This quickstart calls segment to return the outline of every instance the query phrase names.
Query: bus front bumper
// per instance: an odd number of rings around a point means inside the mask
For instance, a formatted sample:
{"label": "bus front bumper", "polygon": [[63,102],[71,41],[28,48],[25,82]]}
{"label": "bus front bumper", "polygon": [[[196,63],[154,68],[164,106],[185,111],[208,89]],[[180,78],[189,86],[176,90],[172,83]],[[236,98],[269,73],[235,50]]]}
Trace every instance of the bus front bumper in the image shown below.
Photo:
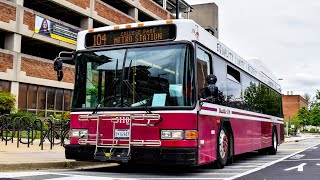
{"label": "bus front bumper", "polygon": [[[140,163],[147,164],[161,164],[184,165],[197,165],[198,159],[198,150],[196,147],[192,148],[188,148],[156,147],[131,147],[131,151],[130,162]],[[111,159],[105,156],[94,156],[95,146],[85,145],[73,145],[65,145],[65,153],[66,159],[87,160],[96,160],[110,162],[120,162],[124,160],[122,158],[116,159]],[[110,151],[110,149],[99,149],[99,155],[106,153]]]}

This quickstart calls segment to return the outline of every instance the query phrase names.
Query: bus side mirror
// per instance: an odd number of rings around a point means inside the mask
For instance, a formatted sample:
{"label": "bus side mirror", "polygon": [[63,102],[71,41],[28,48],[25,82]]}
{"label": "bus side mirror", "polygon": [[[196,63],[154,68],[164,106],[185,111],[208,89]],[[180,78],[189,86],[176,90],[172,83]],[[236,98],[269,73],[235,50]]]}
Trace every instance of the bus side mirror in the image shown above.
{"label": "bus side mirror", "polygon": [[54,69],[57,73],[58,82],[59,80],[60,82],[63,78],[63,73],[62,68],[63,66],[62,59],[58,57],[54,60]]}
{"label": "bus side mirror", "polygon": [[58,82],[59,80],[60,82],[63,78],[63,61],[69,61],[74,60],[74,52],[67,52],[63,51],[61,52],[60,52],[58,57],[56,59],[55,57],[54,64],[54,69],[57,73]]}

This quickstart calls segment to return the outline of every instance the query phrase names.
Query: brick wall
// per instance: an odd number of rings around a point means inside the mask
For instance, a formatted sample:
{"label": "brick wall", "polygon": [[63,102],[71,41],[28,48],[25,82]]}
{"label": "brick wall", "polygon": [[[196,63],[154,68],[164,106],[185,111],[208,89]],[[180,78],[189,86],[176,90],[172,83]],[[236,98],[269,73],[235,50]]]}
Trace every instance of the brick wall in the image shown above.
{"label": "brick wall", "polygon": [[168,15],[167,11],[166,11],[153,2],[149,0],[140,0],[141,6],[147,9],[156,15],[163,19],[168,19],[167,15]]}
{"label": "brick wall", "polygon": [[13,56],[12,54],[8,54],[1,52],[0,53],[0,72],[6,72],[7,69],[13,69]]}
{"label": "brick wall", "polygon": [[66,0],[69,2],[80,7],[84,9],[89,8],[90,8],[90,0]]}
{"label": "brick wall", "polygon": [[300,108],[305,107],[307,107],[307,103],[305,99],[298,95],[283,95],[282,98],[283,103],[283,107],[284,119],[291,119],[292,117],[297,115]]}
{"label": "brick wall", "polygon": [[135,20],[128,17],[117,11],[110,7],[109,7],[102,3],[98,1],[95,1],[95,8],[94,8],[98,15],[110,21],[115,23],[116,24],[122,24],[131,23],[135,22]]}
{"label": "brick wall", "polygon": [[[57,76],[55,71],[53,69],[53,62],[51,63],[43,61],[37,60],[27,57],[21,57],[21,71],[22,71],[26,72],[27,77],[28,76],[46,79],[53,80],[57,80]],[[63,67],[64,75],[62,82],[74,83],[74,79],[75,69],[70,67]]]}
{"label": "brick wall", "polygon": [[9,23],[11,21],[9,20],[15,21],[16,19],[16,7],[10,5],[2,2],[0,2],[0,21],[1,21]]}
{"label": "brick wall", "polygon": [[27,25],[29,30],[34,31],[35,25],[35,14],[32,13],[28,11],[24,10],[24,13],[23,24]]}

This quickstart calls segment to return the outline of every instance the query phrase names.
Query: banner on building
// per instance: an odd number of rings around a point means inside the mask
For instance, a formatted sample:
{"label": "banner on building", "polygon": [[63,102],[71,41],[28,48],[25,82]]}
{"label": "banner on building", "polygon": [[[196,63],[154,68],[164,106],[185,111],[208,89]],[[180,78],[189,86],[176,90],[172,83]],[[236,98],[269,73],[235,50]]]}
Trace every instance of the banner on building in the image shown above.
{"label": "banner on building", "polygon": [[41,16],[36,16],[35,23],[35,33],[50,37],[58,40],[73,44],[76,44],[78,30],[73,29],[57,23],[49,20],[45,18],[39,17]]}

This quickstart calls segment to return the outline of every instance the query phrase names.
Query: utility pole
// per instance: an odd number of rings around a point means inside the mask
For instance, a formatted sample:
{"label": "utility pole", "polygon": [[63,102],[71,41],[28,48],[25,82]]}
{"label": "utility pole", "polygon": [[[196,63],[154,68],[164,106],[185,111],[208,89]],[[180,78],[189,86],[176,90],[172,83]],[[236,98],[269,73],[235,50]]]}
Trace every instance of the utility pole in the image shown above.
{"label": "utility pole", "polygon": [[179,19],[179,0],[176,0],[176,19]]}

